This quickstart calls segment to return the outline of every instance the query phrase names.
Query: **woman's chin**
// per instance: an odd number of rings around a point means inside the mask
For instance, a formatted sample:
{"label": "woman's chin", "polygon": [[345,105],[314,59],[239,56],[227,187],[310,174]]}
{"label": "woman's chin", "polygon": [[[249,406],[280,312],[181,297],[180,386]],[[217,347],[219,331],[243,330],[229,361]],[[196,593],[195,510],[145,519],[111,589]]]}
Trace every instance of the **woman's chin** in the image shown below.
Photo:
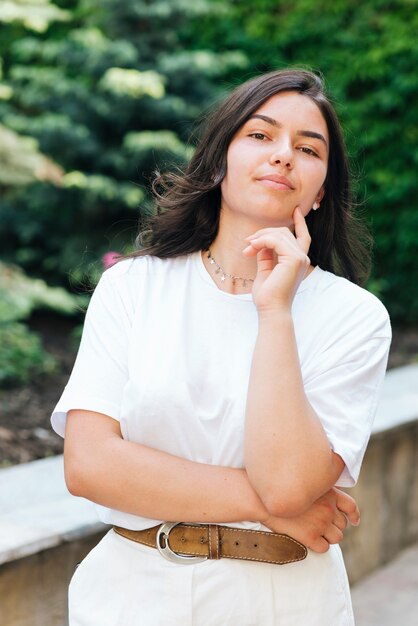
{"label": "woman's chin", "polygon": [[232,207],[225,205],[221,207],[221,220],[236,221],[238,226],[244,222],[250,223],[257,229],[272,227],[284,227],[293,228],[294,223],[292,218],[294,207],[289,208],[283,207],[259,206],[243,207],[242,205],[238,207]]}

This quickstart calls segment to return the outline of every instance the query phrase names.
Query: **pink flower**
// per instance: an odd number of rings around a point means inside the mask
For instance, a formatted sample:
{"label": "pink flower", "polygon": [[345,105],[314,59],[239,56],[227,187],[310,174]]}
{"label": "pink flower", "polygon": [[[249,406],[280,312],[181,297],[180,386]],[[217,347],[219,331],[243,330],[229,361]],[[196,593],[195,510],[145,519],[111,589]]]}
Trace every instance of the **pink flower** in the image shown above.
{"label": "pink flower", "polygon": [[104,270],[106,270],[116,263],[119,257],[120,257],[120,253],[119,253],[115,251],[110,251],[106,253],[105,253],[102,258],[102,262]]}

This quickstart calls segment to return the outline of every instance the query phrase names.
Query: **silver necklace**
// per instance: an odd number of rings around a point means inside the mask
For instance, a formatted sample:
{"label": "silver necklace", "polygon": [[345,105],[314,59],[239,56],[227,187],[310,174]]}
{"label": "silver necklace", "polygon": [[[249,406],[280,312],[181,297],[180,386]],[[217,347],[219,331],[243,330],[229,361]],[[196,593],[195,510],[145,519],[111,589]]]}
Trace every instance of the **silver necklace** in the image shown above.
{"label": "silver necklace", "polygon": [[220,280],[223,282],[228,278],[232,280],[232,284],[235,285],[236,282],[239,281],[241,282],[243,287],[247,287],[247,283],[253,283],[255,279],[249,278],[245,278],[237,276],[232,275],[226,272],[217,262],[212,255],[212,254],[209,248],[207,251],[207,257],[209,260],[210,264],[215,265],[216,269],[215,270],[215,274],[221,274]]}

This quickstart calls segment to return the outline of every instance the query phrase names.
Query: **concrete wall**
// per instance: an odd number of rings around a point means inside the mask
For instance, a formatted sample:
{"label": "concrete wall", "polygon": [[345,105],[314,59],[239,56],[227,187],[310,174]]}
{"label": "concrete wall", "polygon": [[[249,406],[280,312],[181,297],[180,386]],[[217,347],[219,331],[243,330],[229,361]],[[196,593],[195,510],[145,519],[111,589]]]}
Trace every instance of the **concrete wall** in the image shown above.
{"label": "concrete wall", "polygon": [[3,564],[0,568],[0,626],[67,626],[67,589],[76,565],[92,548],[99,541],[103,534],[96,535],[66,543],[54,548],[42,551],[25,558]]}
{"label": "concrete wall", "polygon": [[348,492],[358,501],[361,513],[361,523],[359,527],[348,529],[342,544],[345,561],[351,582],[356,582],[368,573],[391,560],[400,550],[418,540],[418,421],[373,434],[364,461],[358,484]]}

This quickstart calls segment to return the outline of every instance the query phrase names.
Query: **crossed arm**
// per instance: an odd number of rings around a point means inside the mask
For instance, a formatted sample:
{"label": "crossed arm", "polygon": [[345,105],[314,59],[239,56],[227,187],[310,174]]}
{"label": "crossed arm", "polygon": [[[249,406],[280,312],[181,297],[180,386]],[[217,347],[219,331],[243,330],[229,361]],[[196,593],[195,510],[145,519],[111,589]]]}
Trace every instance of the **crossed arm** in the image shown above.
{"label": "crossed arm", "polygon": [[[67,419],[64,455],[67,486],[72,493],[108,507],[153,519],[196,522],[223,523],[251,520],[261,522],[273,531],[286,533],[318,552],[327,551],[329,544],[341,541],[347,522],[359,523],[359,513],[355,500],[333,487],[344,468],[344,461],[332,451],[319,419],[310,405],[304,393],[290,307],[295,292],[306,271],[309,261],[302,248],[309,248],[309,236],[303,218],[295,216],[296,238],[286,229],[266,229],[257,233],[246,250],[247,255],[257,255],[258,271],[253,290],[253,297],[259,313],[259,331],[254,353],[247,400],[245,456],[245,469],[208,465],[191,461],[123,439],[118,422],[110,417],[90,411],[71,410]],[[275,261],[272,250],[278,255],[279,263]]]}
{"label": "crossed arm", "polygon": [[261,522],[272,530],[289,534],[314,550],[322,552],[328,549],[330,543],[338,543],[342,538],[342,532],[349,521],[354,524],[358,523],[359,515],[355,500],[337,489],[332,489],[310,506],[306,512],[292,517],[280,518],[270,513],[252,486],[244,469],[208,465],[194,462],[123,439],[117,421],[102,414],[81,410],[73,410],[68,413],[64,451],[65,473],[68,488],[73,495],[84,497],[96,503],[130,513],[156,519],[196,522],[223,523],[252,520]]}

